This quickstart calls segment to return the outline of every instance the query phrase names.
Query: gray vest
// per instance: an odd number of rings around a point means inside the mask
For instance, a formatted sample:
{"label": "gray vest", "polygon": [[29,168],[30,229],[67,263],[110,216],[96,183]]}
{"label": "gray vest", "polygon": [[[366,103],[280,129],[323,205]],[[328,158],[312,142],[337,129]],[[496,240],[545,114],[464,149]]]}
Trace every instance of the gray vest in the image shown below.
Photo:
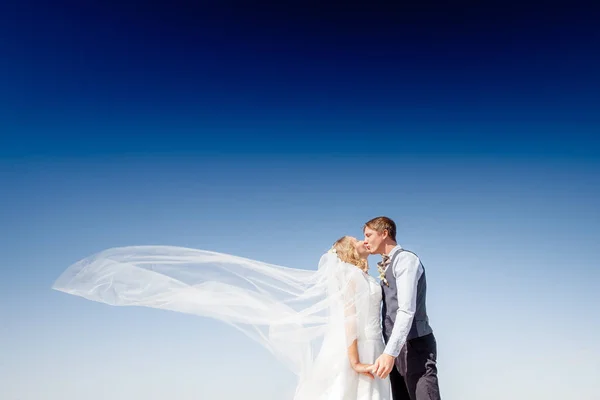
{"label": "gray vest", "polygon": [[[382,327],[384,339],[386,343],[391,335],[395,321],[398,308],[398,301],[396,280],[394,279],[392,264],[386,270],[385,277],[390,286],[381,283],[383,292],[382,309]],[[427,286],[425,272],[423,267],[423,273],[419,279],[417,288],[416,309],[412,324],[407,339],[408,340],[427,335],[433,332],[430,326],[426,310],[426,290]],[[407,250],[401,249],[394,254],[391,260],[392,263],[397,256],[402,252]]]}

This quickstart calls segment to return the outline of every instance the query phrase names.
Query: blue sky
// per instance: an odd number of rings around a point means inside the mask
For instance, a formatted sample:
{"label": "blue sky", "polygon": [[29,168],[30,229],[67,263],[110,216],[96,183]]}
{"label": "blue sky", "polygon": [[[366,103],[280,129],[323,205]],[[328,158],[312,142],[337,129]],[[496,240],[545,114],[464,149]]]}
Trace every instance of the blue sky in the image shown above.
{"label": "blue sky", "polygon": [[225,252],[292,267],[315,268],[321,254],[342,234],[360,235],[363,222],[377,215],[387,215],[397,220],[399,243],[420,255],[429,274],[428,308],[439,346],[440,385],[445,399],[593,399],[597,397],[600,347],[594,337],[600,326],[597,304],[600,178],[597,59],[590,50],[599,43],[591,12],[503,8],[501,13],[472,7],[464,12],[444,8],[376,11],[321,9],[317,12],[258,6],[254,9],[156,5],[134,10],[124,6],[62,4],[51,7],[31,3],[3,6],[4,23],[0,24],[3,84],[0,129],[1,236],[0,346],[0,397],[8,399],[164,399],[231,398],[282,399],[281,390],[293,390],[294,380],[262,348],[219,322],[150,309],[109,307],[50,290],[52,283],[72,262],[108,247],[141,244],[171,244]]}

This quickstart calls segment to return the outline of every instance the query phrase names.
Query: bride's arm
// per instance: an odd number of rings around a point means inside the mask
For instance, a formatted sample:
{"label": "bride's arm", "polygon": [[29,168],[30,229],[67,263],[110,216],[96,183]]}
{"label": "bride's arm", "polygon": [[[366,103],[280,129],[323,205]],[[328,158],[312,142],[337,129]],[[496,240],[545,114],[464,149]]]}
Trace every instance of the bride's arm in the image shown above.
{"label": "bride's arm", "polygon": [[372,364],[364,364],[360,362],[357,341],[356,338],[348,348],[348,356],[352,369],[357,372],[368,376],[372,378],[374,377],[370,371]]}
{"label": "bride's arm", "polygon": [[373,378],[373,376],[370,371],[371,364],[365,364],[360,362],[357,340],[357,325],[358,315],[355,302],[357,301],[355,294],[356,292],[356,287],[355,282],[350,281],[345,295],[346,299],[345,309],[344,311],[346,323],[346,334],[348,358],[351,366],[354,371]]}

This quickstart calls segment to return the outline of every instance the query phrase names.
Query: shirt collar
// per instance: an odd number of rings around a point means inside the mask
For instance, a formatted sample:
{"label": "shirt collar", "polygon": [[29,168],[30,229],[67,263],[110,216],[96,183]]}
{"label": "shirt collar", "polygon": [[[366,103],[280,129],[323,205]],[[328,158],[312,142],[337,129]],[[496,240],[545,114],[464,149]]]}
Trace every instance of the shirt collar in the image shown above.
{"label": "shirt collar", "polygon": [[394,255],[397,252],[403,249],[402,248],[398,243],[389,253],[388,255],[390,258],[391,259]]}

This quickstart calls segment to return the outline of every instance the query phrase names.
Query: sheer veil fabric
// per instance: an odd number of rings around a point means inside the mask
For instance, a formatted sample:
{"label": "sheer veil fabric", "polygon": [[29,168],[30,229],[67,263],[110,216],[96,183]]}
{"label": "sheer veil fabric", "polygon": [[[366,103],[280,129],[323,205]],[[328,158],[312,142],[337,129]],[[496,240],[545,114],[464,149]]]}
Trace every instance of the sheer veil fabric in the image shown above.
{"label": "sheer veil fabric", "polygon": [[[83,259],[68,267],[54,283],[53,289],[94,301],[114,306],[139,306],[169,310],[219,320],[240,330],[261,345],[298,377],[295,400],[346,398],[356,397],[356,388],[361,378],[351,369],[347,355],[347,347],[356,339],[360,338],[369,322],[370,285],[365,273],[355,266],[341,261],[335,253],[330,251],[321,256],[316,270],[295,269],[217,252],[172,246],[132,246],[108,249]],[[210,340],[211,332],[203,332],[203,340]]]}

